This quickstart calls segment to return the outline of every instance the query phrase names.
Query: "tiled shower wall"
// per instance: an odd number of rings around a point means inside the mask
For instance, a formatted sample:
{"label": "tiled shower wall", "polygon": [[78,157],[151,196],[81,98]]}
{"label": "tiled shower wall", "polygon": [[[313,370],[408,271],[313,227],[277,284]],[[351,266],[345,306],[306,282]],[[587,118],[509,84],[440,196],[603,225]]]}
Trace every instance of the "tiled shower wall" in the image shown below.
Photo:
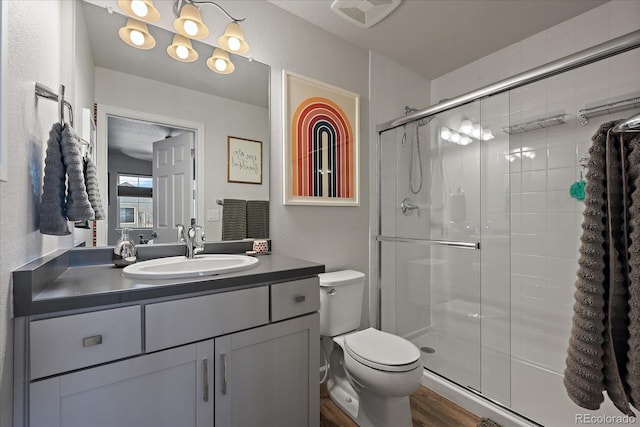
{"label": "tiled shower wall", "polygon": [[[565,356],[571,325],[574,286],[577,263],[583,204],[569,197],[569,188],[581,175],[580,159],[588,156],[591,137],[602,122],[632,115],[632,111],[594,118],[585,126],[579,124],[578,111],[583,108],[601,104],[616,98],[637,96],[640,91],[640,52],[636,50],[512,91],[509,95],[509,119],[511,124],[561,112],[567,113],[565,125],[509,136],[509,182],[511,234],[511,408],[545,425],[571,425],[575,423],[575,414],[589,412],[574,405],[566,396],[562,382]],[[432,81],[432,102],[445,98],[450,98],[640,28],[640,1],[613,1]],[[619,414],[609,403],[598,414]],[[487,282],[483,274],[483,290]]]}

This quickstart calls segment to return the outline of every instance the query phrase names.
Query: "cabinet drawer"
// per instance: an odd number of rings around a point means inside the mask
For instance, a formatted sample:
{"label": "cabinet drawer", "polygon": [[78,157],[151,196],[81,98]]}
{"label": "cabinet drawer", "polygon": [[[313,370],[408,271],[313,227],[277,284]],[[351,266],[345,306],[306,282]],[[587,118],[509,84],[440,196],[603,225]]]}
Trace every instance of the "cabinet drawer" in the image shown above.
{"label": "cabinet drawer", "polygon": [[141,352],[141,317],[140,306],[127,307],[35,321],[30,323],[30,376],[31,380],[138,354]]}
{"label": "cabinet drawer", "polygon": [[271,285],[271,318],[273,322],[312,312],[318,311],[320,307],[320,300],[319,279],[316,277]]}
{"label": "cabinet drawer", "polygon": [[269,322],[269,291],[267,286],[170,301],[146,305],[145,310],[145,330],[146,352],[149,352],[197,341],[265,324]]}

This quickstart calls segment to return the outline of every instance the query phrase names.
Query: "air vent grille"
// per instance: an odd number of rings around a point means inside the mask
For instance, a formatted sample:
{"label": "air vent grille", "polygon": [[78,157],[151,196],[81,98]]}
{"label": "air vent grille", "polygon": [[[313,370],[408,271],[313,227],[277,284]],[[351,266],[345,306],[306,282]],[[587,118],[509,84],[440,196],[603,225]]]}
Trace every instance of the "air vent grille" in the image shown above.
{"label": "air vent grille", "polygon": [[391,13],[399,4],[401,0],[334,0],[331,5],[331,9],[337,14],[348,21],[357,25],[363,28],[368,28],[379,22]]}

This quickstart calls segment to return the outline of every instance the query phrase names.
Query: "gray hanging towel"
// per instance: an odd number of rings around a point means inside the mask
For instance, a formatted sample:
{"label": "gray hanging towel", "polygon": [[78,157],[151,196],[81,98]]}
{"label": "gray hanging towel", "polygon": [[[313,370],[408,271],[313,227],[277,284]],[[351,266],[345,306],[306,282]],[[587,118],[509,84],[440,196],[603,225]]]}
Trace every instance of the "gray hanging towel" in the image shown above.
{"label": "gray hanging towel", "polygon": [[579,264],[577,274],[573,322],[564,374],[564,383],[569,396],[578,406],[594,410],[599,408],[604,399],[602,392],[606,390],[613,403],[624,413],[632,415],[621,379],[625,377],[623,363],[625,356],[621,356],[620,349],[624,347],[624,316],[619,316],[624,307],[626,265],[625,234],[625,224],[621,162],[622,153],[618,150],[607,150],[620,142],[606,136],[616,122],[610,122],[602,125],[592,139],[592,145],[589,152],[585,205],[583,217]]}
{"label": "gray hanging towel", "polygon": [[629,285],[628,289],[629,297],[629,332],[628,349],[625,384],[627,388],[630,402],[636,409],[640,410],[640,136],[633,138],[629,145],[628,177],[630,198],[630,205],[628,210],[630,243],[628,256],[629,260]]}
{"label": "gray hanging towel", "polygon": [[269,201],[261,200],[248,200],[246,206],[247,214],[247,237],[250,238],[265,239],[269,238]]}
{"label": "gray hanging towel", "polygon": [[222,240],[241,240],[247,237],[246,204],[247,204],[246,200],[232,199],[223,199],[223,206],[222,231]]}
{"label": "gray hanging towel", "polygon": [[[604,352],[603,356],[605,389],[610,399],[619,410],[630,416],[634,415],[629,406],[629,400],[622,381],[626,376],[626,362],[628,346],[628,296],[627,292],[628,282],[628,270],[627,255],[628,251],[626,206],[627,194],[626,151],[623,140],[623,134],[612,133],[610,127],[607,131],[606,145],[607,207],[606,215],[608,223],[608,236],[604,236],[608,245],[608,271],[609,275],[608,290],[605,281],[605,319]],[[611,128],[617,122],[613,122]]]}
{"label": "gray hanging towel", "polygon": [[593,410],[598,409],[603,401],[604,381],[603,368],[604,324],[605,238],[604,212],[606,184],[606,131],[601,128],[593,138],[589,153],[590,157],[587,165],[585,206],[583,216],[579,263],[577,274],[573,320],[564,376],[564,382],[568,395],[578,406]]}
{"label": "gray hanging towel", "polygon": [[96,166],[90,158],[86,158],[84,161],[84,175],[87,193],[91,206],[95,213],[95,217],[92,219],[98,220],[102,220],[105,218],[99,190]]}
{"label": "gray hanging towel", "polygon": [[57,235],[66,235],[70,234],[66,218],[66,206],[65,202],[66,184],[66,173],[62,157],[60,145],[62,126],[60,123],[55,123],[50,130],[47,143],[44,172],[43,191],[40,207],[40,217],[39,222],[40,232],[44,234]]}
{"label": "gray hanging towel", "polygon": [[72,221],[85,221],[93,219],[95,214],[90,204],[86,188],[83,170],[83,157],[81,153],[81,145],[80,138],[67,123],[62,130],[62,137],[60,142],[62,157],[66,170],[68,179],[67,206],[67,218]]}

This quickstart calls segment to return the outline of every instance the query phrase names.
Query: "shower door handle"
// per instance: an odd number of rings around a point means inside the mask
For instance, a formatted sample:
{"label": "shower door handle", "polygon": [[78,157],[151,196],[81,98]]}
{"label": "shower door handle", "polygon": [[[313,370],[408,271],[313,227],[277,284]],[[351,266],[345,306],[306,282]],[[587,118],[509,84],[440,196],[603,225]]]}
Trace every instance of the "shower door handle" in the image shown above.
{"label": "shower door handle", "polygon": [[430,246],[445,246],[454,248],[465,249],[480,250],[480,242],[470,242],[450,241],[430,239],[421,239],[398,237],[385,236],[381,235],[376,235],[376,241],[382,242],[386,241],[387,242],[413,243],[414,244]]}

